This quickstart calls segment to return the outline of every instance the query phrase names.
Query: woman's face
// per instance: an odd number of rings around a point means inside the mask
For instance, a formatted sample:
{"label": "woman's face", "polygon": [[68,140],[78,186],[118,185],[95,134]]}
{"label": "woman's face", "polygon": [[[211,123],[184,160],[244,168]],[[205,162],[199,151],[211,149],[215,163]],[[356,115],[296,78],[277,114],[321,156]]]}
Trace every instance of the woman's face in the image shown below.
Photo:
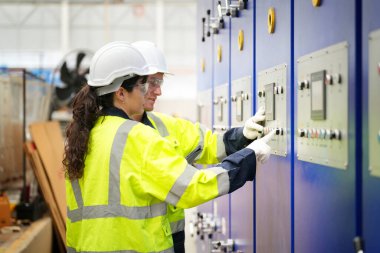
{"label": "woman's face", "polygon": [[125,98],[124,102],[125,101],[122,105],[122,106],[124,110],[130,118],[131,118],[136,115],[142,115],[144,112],[144,84],[141,84],[142,79],[139,79],[137,83],[131,92],[128,92],[123,88],[122,87]]}

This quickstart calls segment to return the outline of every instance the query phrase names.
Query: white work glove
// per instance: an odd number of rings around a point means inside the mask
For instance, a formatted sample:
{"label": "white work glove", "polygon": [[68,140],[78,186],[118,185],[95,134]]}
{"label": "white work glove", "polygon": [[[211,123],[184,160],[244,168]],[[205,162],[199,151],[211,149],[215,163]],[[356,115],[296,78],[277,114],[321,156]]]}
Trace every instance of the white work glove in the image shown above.
{"label": "white work glove", "polygon": [[272,130],[272,131],[263,137],[254,141],[250,144],[247,147],[247,148],[252,149],[255,153],[257,162],[264,163],[269,159],[271,150],[271,147],[267,144],[272,138],[275,133],[275,130]]}
{"label": "white work glove", "polygon": [[257,138],[262,135],[263,130],[263,126],[257,123],[265,120],[265,111],[264,107],[260,107],[259,109],[254,116],[253,116],[246,121],[243,130],[243,135],[248,139],[252,140]]}

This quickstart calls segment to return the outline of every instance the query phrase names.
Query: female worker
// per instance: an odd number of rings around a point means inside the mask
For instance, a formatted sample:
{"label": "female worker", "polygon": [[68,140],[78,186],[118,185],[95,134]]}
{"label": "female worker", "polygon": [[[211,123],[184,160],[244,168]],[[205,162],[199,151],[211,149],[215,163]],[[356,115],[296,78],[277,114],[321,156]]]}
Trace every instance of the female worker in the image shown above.
{"label": "female worker", "polygon": [[[156,69],[156,72],[147,77],[148,90],[145,96],[144,108],[146,112],[142,115],[136,115],[133,119],[149,126],[153,127],[164,137],[176,145],[176,151],[190,163],[206,165],[217,164],[227,156],[245,147],[255,139],[259,137],[263,131],[263,126],[257,123],[265,121],[265,111],[262,106],[255,115],[247,120],[244,127],[228,129],[224,134],[212,133],[210,130],[198,123],[192,123],[190,121],[156,112],[153,112],[155,104],[158,98],[162,93],[162,87],[165,75],[171,74],[168,70],[165,57],[162,51],[153,43],[149,41],[137,41],[131,44],[138,49],[143,55],[149,66]],[[185,252],[185,213],[183,209],[173,206],[169,204],[167,215],[171,228],[175,253],[181,253]]]}
{"label": "female worker", "polygon": [[176,146],[162,137],[152,128],[129,119],[143,112],[144,94],[147,90],[146,78],[152,71],[139,51],[125,42],[114,42],[106,45],[96,52],[91,64],[88,84],[78,93],[73,102],[73,121],[68,128],[64,162],[67,170],[67,183],[66,187],[68,211],[67,226],[67,252],[174,252],[170,226],[167,216],[167,204],[187,208],[195,206],[217,197],[231,192],[242,186],[246,181],[255,179],[256,161],[263,162],[269,157],[270,148],[266,143],[273,135],[268,135],[226,158],[216,167],[203,170],[198,170],[188,164],[186,160],[176,152]]}

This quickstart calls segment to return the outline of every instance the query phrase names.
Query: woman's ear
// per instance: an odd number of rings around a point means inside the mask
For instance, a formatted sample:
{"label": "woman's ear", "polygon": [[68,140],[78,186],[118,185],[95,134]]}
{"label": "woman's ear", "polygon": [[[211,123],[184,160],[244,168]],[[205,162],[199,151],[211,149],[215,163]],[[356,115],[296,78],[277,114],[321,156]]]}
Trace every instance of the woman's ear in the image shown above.
{"label": "woman's ear", "polygon": [[120,102],[124,103],[125,99],[126,99],[125,95],[124,90],[121,86],[115,93],[116,99]]}

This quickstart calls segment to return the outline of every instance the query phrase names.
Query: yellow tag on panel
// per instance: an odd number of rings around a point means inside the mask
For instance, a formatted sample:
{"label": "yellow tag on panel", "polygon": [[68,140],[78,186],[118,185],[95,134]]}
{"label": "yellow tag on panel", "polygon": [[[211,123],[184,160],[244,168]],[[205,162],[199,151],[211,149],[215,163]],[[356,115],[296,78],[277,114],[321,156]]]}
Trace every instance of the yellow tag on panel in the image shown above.
{"label": "yellow tag on panel", "polygon": [[222,46],[220,45],[218,45],[217,50],[217,61],[220,62],[222,61]]}
{"label": "yellow tag on panel", "polygon": [[268,28],[268,32],[269,34],[274,33],[275,27],[275,11],[273,7],[271,7],[268,11],[268,21],[267,19],[268,23],[267,24]]}
{"label": "yellow tag on panel", "polygon": [[314,7],[317,7],[321,5],[321,0],[312,0],[312,3]]}
{"label": "yellow tag on panel", "polygon": [[205,59],[203,58],[201,58],[201,72],[205,72]]}
{"label": "yellow tag on panel", "polygon": [[244,46],[244,32],[243,30],[239,30],[238,37],[238,45],[239,51],[242,51]]}

